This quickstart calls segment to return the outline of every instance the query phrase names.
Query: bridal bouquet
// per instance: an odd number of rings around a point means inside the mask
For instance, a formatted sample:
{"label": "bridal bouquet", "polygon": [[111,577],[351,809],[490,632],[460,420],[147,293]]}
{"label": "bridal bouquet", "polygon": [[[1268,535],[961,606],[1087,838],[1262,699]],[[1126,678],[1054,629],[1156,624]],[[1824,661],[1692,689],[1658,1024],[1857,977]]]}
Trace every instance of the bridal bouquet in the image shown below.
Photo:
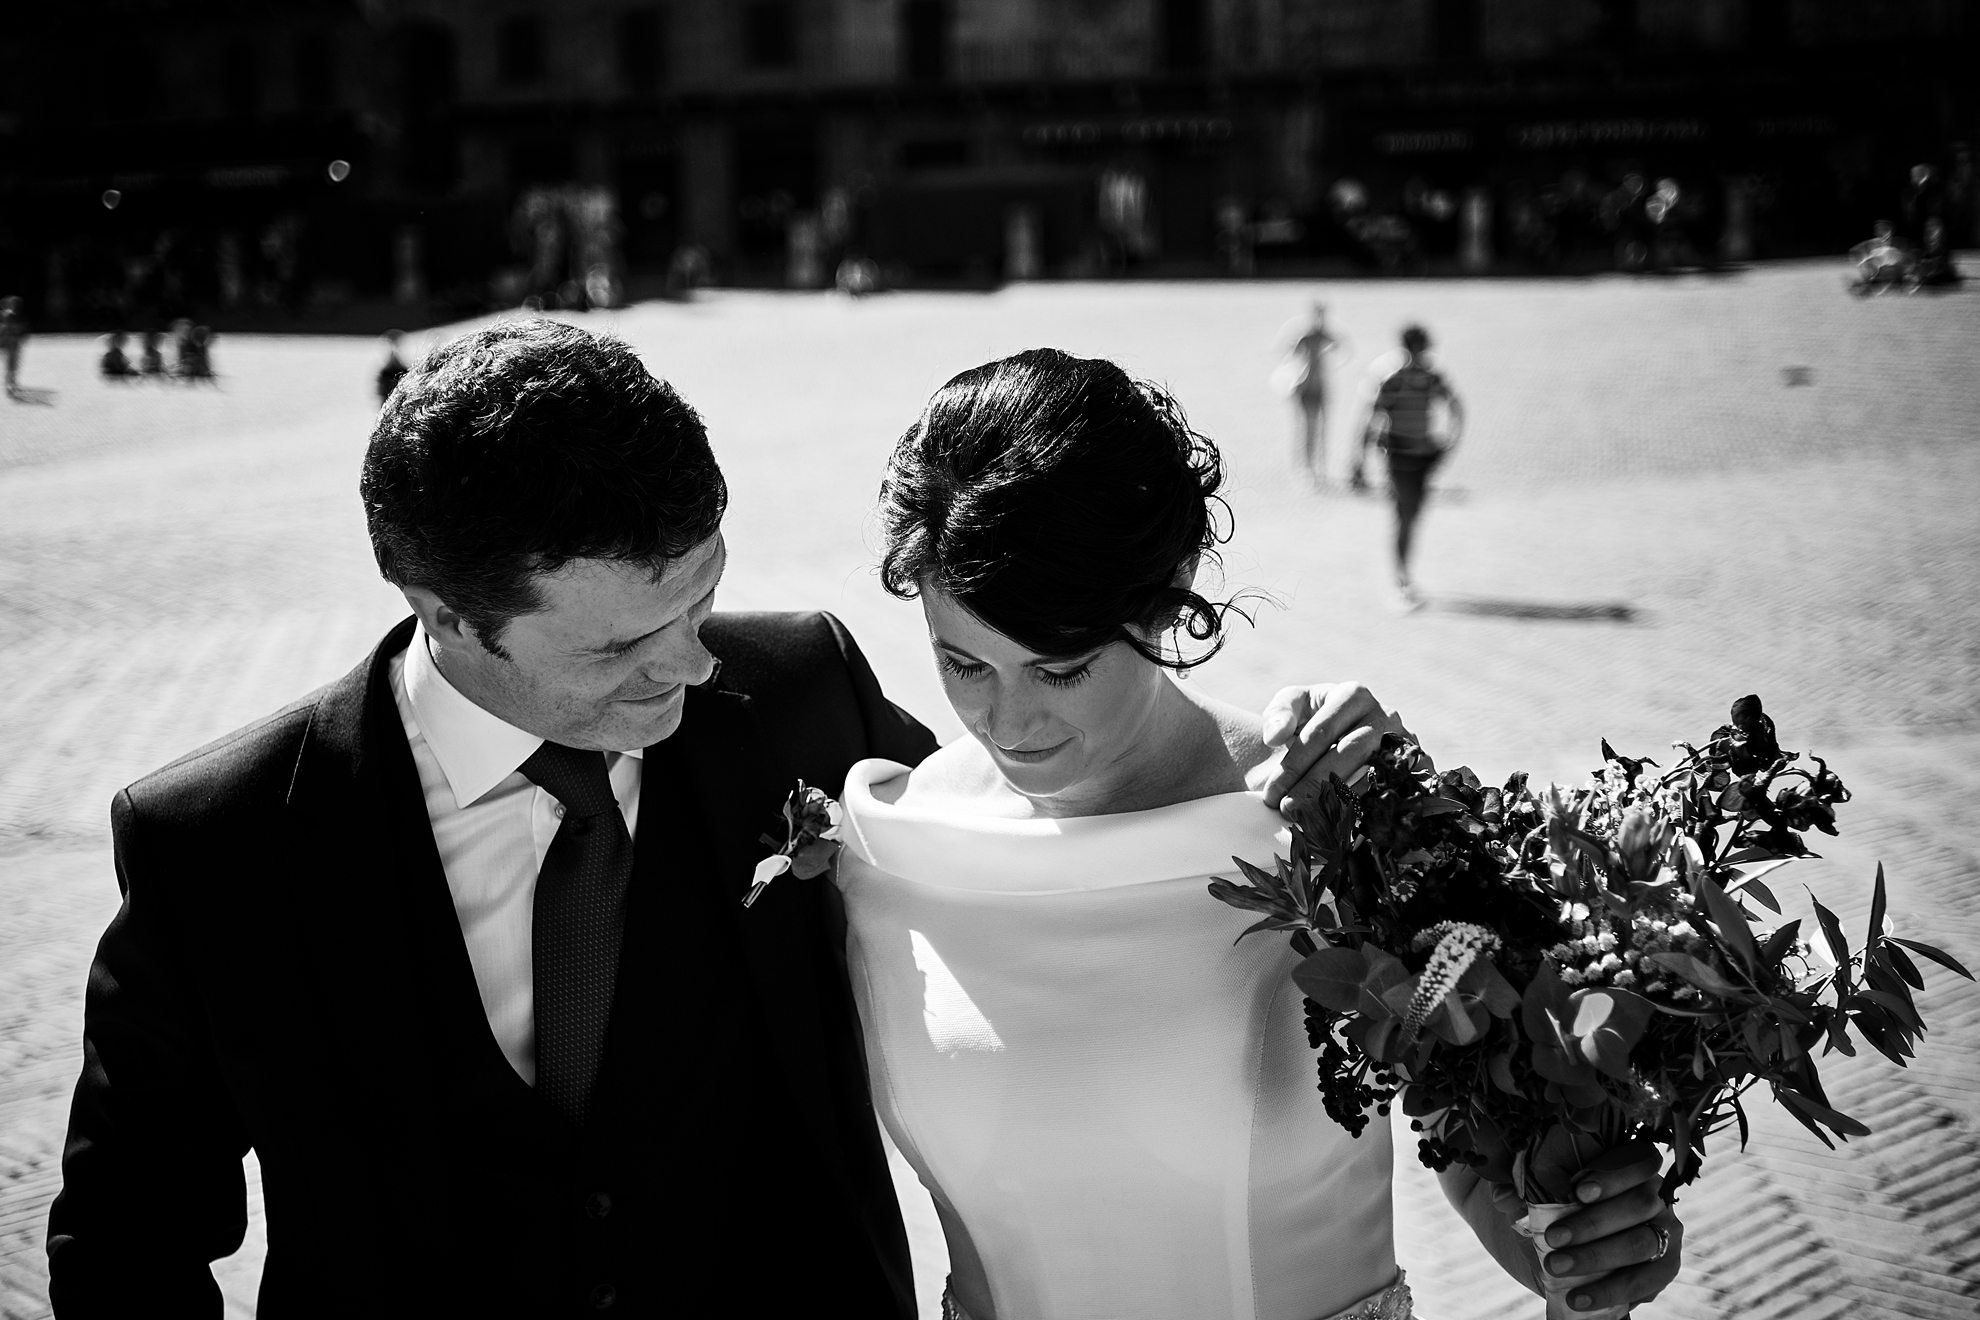
{"label": "bridal bouquet", "polygon": [[1535,1204],[1571,1201],[1571,1182],[1585,1158],[1625,1139],[1646,1138],[1674,1152],[1665,1195],[1698,1176],[1708,1135],[1735,1123],[1746,1138],[1742,1098],[1757,1082],[1825,1144],[1869,1130],[1830,1106],[1817,1072],[1817,1052],[1854,1054],[1858,1038],[1902,1067],[1925,1029],[1912,995],[1924,986],[1913,954],[1972,979],[1951,955],[1891,932],[1879,867],[1863,944],[1853,951],[1835,914],[1815,900],[1813,933],[1798,920],[1769,924],[1780,908],[1764,877],[1807,850],[1804,832],[1835,833],[1835,807],[1850,795],[1822,759],[1782,750],[1757,697],[1747,696],[1701,748],[1680,742],[1670,770],[1602,748],[1605,763],[1586,788],[1531,790],[1523,773],[1492,789],[1465,768],[1439,773],[1417,747],[1393,734],[1352,787],[1336,779],[1293,825],[1291,854],[1269,870],[1237,859],[1247,884],[1212,881],[1213,896],[1264,917],[1245,932],[1290,931],[1328,1114],[1355,1135],[1399,1098],[1431,1168],[1466,1163]]}

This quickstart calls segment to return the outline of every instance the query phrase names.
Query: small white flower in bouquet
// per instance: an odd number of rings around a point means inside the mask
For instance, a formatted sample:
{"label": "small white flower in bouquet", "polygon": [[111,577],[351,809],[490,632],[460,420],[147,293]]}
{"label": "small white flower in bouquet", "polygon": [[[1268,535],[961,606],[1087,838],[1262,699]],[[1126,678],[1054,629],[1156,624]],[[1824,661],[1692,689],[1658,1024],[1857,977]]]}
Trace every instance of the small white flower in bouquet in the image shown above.
{"label": "small white flower in bouquet", "polygon": [[[1926,1029],[1912,996],[1924,983],[1912,954],[1972,979],[1952,955],[1891,933],[1879,867],[1864,944],[1852,952],[1836,915],[1814,900],[1817,947],[1794,920],[1771,926],[1758,910],[1781,911],[1763,876],[1809,851],[1801,836],[1811,828],[1831,835],[1847,789],[1820,758],[1781,750],[1758,697],[1747,696],[1701,748],[1679,742],[1677,763],[1666,771],[1603,746],[1604,765],[1586,788],[1532,792],[1523,773],[1488,789],[1467,768],[1439,773],[1417,746],[1392,734],[1352,788],[1336,780],[1293,822],[1291,855],[1268,870],[1237,858],[1248,884],[1212,881],[1213,897],[1263,915],[1251,929],[1290,932],[1328,1114],[1355,1135],[1399,1098],[1430,1168],[1462,1163],[1515,1190],[1530,1208],[1521,1230],[1534,1237],[1573,1206],[1572,1182],[1587,1158],[1624,1140],[1649,1139],[1674,1155],[1662,1189],[1667,1201],[1700,1173],[1707,1137],[1733,1123],[1747,1137],[1742,1098],[1757,1082],[1827,1145],[1869,1129],[1831,1107],[1818,1076],[1817,1053],[1854,1053],[1857,1037],[1902,1067]],[[1551,1316],[1575,1281],[1549,1279]]]}

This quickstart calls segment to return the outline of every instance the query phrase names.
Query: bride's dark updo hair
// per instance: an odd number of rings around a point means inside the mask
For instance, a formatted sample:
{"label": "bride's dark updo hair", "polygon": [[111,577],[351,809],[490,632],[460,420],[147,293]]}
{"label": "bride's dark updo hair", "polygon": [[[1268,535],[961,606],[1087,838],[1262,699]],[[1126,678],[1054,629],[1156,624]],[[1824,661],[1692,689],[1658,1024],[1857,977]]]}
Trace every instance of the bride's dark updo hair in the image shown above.
{"label": "bride's dark updo hair", "polygon": [[[1134,380],[1112,362],[1035,348],[964,372],[939,389],[892,455],[879,500],[886,544],[880,574],[888,592],[909,600],[929,585],[950,596],[993,629],[1044,657],[1075,656],[1123,640],[1151,662],[1181,672],[1207,660],[1222,646],[1228,603],[1213,603],[1190,587],[1190,571],[1229,536],[1217,525],[1224,465],[1214,443],[1191,429],[1173,398],[1155,386]],[[1160,643],[1171,630],[1208,645],[1190,656]]]}

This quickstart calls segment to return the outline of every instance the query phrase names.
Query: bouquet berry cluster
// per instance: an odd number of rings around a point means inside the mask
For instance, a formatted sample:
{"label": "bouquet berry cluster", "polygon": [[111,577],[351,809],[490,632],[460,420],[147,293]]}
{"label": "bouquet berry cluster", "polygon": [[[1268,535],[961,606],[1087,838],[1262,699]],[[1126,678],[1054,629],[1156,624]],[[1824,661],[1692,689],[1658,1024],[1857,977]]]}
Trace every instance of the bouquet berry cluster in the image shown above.
{"label": "bouquet berry cluster", "polygon": [[1213,897],[1263,915],[1247,932],[1287,931],[1303,960],[1295,969],[1329,1115],[1355,1135],[1399,1099],[1431,1168],[1463,1162],[1534,1203],[1564,1201],[1583,1159],[1622,1140],[1648,1139],[1675,1153],[1664,1187],[1667,1198],[1699,1174],[1707,1136],[1735,1123],[1746,1137],[1742,1096],[1758,1082],[1825,1143],[1869,1130],[1830,1106],[1818,1074],[1817,1053],[1853,1053],[1858,1038],[1902,1067],[1926,1029],[1912,994],[1924,985],[1913,954],[1972,979],[1950,954],[1891,933],[1880,866],[1864,943],[1852,952],[1836,915],[1814,900],[1817,931],[1804,936],[1799,919],[1769,925],[1781,908],[1763,877],[1808,851],[1805,832],[1835,833],[1835,808],[1849,792],[1822,759],[1782,750],[1758,697],[1745,697],[1702,747],[1680,742],[1670,770],[1602,748],[1605,763],[1585,788],[1532,791],[1521,773],[1490,789],[1466,768],[1439,773],[1417,746],[1393,734],[1351,787],[1336,779],[1293,823],[1291,855],[1268,870],[1237,858],[1247,884],[1213,880]]}

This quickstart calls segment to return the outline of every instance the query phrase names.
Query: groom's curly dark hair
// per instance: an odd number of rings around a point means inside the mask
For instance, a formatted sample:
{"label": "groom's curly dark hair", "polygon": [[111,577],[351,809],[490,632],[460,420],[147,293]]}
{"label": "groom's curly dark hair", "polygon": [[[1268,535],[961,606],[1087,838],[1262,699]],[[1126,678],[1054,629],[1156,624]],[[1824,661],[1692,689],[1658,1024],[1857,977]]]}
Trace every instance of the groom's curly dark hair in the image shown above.
{"label": "groom's curly dark hair", "polygon": [[385,404],[370,439],[360,484],[374,554],[384,578],[396,585],[426,587],[460,615],[485,647],[502,656],[501,633],[513,618],[543,608],[535,577],[581,557],[636,563],[655,574],[718,531],[728,492],[699,415],[671,386],[651,374],[624,342],[541,317],[500,322],[442,344],[405,375]]}

